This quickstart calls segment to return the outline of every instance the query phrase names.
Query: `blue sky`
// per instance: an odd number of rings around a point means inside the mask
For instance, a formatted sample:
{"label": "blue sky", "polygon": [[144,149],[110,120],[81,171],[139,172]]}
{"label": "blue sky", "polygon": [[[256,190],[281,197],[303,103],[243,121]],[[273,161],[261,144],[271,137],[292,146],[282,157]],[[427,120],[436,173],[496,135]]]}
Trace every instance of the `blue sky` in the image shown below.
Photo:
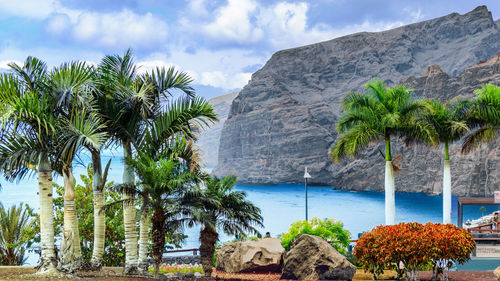
{"label": "blue sky", "polygon": [[267,1],[259,0],[94,0],[0,0],[0,71],[11,61],[21,62],[29,55],[40,57],[52,66],[71,60],[83,60],[97,64],[104,54],[121,54],[129,47],[133,49],[138,63],[142,65],[142,70],[147,70],[155,66],[176,66],[192,75],[195,80],[194,85],[199,94],[208,98],[240,89],[248,82],[252,73],[261,67],[275,51],[331,39],[340,36],[362,31],[380,31],[456,12],[465,13],[480,5],[487,5],[495,20],[500,18],[500,0],[477,1],[469,0],[442,1],[432,0],[388,0],[384,1],[366,0]]}

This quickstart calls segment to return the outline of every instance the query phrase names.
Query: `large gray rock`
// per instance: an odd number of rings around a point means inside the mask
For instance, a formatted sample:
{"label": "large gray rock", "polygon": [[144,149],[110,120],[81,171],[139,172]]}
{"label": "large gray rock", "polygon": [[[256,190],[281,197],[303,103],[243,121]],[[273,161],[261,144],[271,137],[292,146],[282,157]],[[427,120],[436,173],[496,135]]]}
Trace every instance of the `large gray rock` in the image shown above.
{"label": "large gray rock", "polygon": [[244,272],[272,272],[279,271],[281,263],[282,257],[285,251],[281,245],[281,241],[276,238],[262,238],[264,239],[239,241],[226,244],[217,252],[216,259],[216,268],[224,271],[233,273]]}
{"label": "large gray rock", "polygon": [[233,100],[238,94],[238,92],[235,92],[213,98],[208,101],[213,107],[218,116],[219,122],[213,124],[208,128],[202,131],[199,136],[198,140],[196,144],[200,150],[200,155],[205,168],[211,170],[216,166],[218,157],[218,151],[220,138],[223,126],[228,116],[230,107]]}
{"label": "large gray rock", "polygon": [[[484,5],[464,15],[454,14],[377,33],[359,33],[319,43],[275,53],[262,69],[253,74],[250,82],[233,101],[230,113],[221,135],[218,164],[214,171],[217,176],[236,174],[241,183],[264,184],[291,183],[303,183],[303,169],[307,166],[312,176],[311,184],[332,185],[338,189],[361,190],[383,190],[384,165],[378,151],[379,145],[372,146],[356,159],[347,159],[337,164],[332,163],[328,155],[328,150],[337,137],[334,125],[341,113],[340,103],[347,92],[364,90],[364,85],[373,77],[379,77],[392,86],[408,75],[421,75],[429,64],[437,64],[452,77],[456,77],[467,68],[495,55],[500,48],[500,30]],[[403,155],[403,171],[396,176],[397,191],[415,191],[440,192],[441,151],[414,147],[404,150],[399,143],[393,142],[393,150]],[[487,162],[472,161],[487,158],[470,158],[464,165],[454,149],[452,161],[455,171],[466,171],[459,182],[453,182],[454,194],[484,195],[494,189],[500,182],[491,172],[498,160],[498,151],[489,149],[477,153],[492,155]],[[469,70],[471,77],[463,95],[472,96],[472,89],[478,88],[483,81],[495,79],[487,76],[498,70],[491,68],[486,71]],[[457,96],[446,84],[435,84],[442,87],[427,96],[442,95],[447,98]],[[418,154],[425,150],[425,158]],[[479,182],[486,182],[487,188]]]}
{"label": "large gray rock", "polygon": [[306,234],[302,234],[295,239],[291,244],[290,250],[285,255],[281,279],[304,280],[352,280],[356,270],[355,266],[350,263],[346,258],[335,250],[330,244],[320,237]]}

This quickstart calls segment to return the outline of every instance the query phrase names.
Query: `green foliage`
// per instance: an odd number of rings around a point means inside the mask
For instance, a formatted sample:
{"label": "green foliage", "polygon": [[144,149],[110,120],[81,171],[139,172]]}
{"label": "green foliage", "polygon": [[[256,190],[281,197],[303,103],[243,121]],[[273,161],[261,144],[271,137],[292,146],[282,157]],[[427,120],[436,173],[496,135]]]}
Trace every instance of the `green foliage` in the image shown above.
{"label": "green foliage", "polygon": [[500,87],[492,84],[487,84],[482,86],[482,88],[475,91],[476,96],[473,98],[471,107],[468,113],[468,121],[471,132],[464,139],[462,145],[462,153],[469,153],[484,143],[488,143],[498,138],[500,131]]}
{"label": "green foliage", "polygon": [[[425,122],[420,122],[416,115],[424,106],[422,102],[414,98],[410,92],[413,90],[403,85],[392,88],[387,87],[380,79],[373,79],[366,86],[367,90],[366,93],[350,93],[343,98],[342,105],[343,113],[336,125],[339,136],[331,148],[330,154],[333,161],[339,161],[345,157],[355,157],[370,143],[385,139],[386,143],[390,143],[390,136],[405,136],[409,135],[433,144],[435,143],[435,133],[429,125]],[[385,155],[387,162],[392,160],[389,144]]]}
{"label": "green foliage", "polygon": [[350,242],[350,233],[346,230],[344,230],[342,222],[331,219],[327,219],[321,220],[317,218],[313,218],[309,221],[301,220],[294,222],[287,232],[281,236],[282,246],[288,250],[292,241],[301,234],[306,234],[318,236],[329,242],[340,254],[347,254],[347,248]]}
{"label": "green foliage", "polygon": [[35,220],[33,219],[32,210],[29,206],[21,203],[17,206],[13,206],[9,209],[6,209],[0,202],[0,265],[7,265],[12,266],[19,265],[23,265],[27,258],[25,256],[26,251],[34,241],[33,227]]}

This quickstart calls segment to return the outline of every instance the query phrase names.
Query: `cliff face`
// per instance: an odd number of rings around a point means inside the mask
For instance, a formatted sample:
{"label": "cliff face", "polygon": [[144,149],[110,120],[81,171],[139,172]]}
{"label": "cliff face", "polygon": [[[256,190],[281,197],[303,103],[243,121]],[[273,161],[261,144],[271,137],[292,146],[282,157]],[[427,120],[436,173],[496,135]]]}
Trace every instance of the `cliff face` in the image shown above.
{"label": "cliff face", "polygon": [[[362,190],[383,190],[383,163],[376,146],[367,149],[360,157],[335,164],[328,158],[328,149],[337,137],[334,125],[341,112],[340,105],[343,96],[350,91],[364,90],[364,85],[373,77],[379,77],[391,85],[410,75],[420,75],[429,64],[439,64],[441,69],[450,74],[447,79],[459,79],[457,75],[468,67],[494,55],[500,48],[500,31],[486,7],[482,6],[464,15],[454,14],[378,33],[359,33],[320,43],[275,53],[262,69],[254,73],[250,82],[233,101],[230,113],[221,135],[218,164],[214,172],[219,176],[234,174],[238,176],[240,182],[257,184],[290,183],[302,183],[303,167],[308,166],[314,184],[331,185],[339,189]],[[396,176],[398,191],[438,191],[441,151],[431,151],[429,158],[417,156],[421,148],[402,149],[398,143],[393,142],[394,149],[403,153],[403,172]],[[455,187],[455,193],[462,194],[468,190],[477,190],[470,194],[480,194],[478,186],[468,188],[462,185]],[[461,172],[473,170],[469,181],[485,175],[467,167]],[[444,89],[449,98],[457,94]],[[479,88],[479,84],[470,85],[471,89]]]}
{"label": "cliff face", "polygon": [[235,92],[213,98],[208,101],[211,104],[218,115],[219,121],[208,128],[202,131],[196,143],[200,151],[203,162],[206,169],[211,170],[216,166],[218,157],[219,140],[220,140],[222,128],[228,116],[230,107],[233,100],[239,93]]}

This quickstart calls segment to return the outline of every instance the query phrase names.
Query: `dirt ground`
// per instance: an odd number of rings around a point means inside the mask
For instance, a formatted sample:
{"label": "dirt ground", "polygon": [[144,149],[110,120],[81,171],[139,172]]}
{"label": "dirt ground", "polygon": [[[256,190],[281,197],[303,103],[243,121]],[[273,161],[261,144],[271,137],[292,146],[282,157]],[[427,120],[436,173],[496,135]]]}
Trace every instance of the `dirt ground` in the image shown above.
{"label": "dirt ground", "polygon": [[[41,277],[34,275],[35,271],[33,267],[4,267],[0,266],[0,281],[36,281],[59,280],[92,281],[113,281],[117,280],[130,281],[138,281],[155,280],[151,278],[137,277],[127,277],[121,276],[122,268],[104,268],[102,272],[80,272],[73,276],[65,276],[58,278]],[[187,278],[169,279],[167,280],[204,281],[212,280],[235,281],[247,280],[264,281],[278,281],[280,276],[278,273],[270,273],[240,274],[228,273],[214,270],[211,278]],[[457,272],[450,272],[449,276],[451,281],[487,281],[496,280],[492,271],[461,271]],[[355,275],[353,281],[360,280],[371,280],[371,276],[363,271],[358,270]],[[431,272],[422,272],[419,274],[420,280],[428,280],[431,276]],[[390,281],[395,275],[392,271],[382,276],[382,280]]]}

